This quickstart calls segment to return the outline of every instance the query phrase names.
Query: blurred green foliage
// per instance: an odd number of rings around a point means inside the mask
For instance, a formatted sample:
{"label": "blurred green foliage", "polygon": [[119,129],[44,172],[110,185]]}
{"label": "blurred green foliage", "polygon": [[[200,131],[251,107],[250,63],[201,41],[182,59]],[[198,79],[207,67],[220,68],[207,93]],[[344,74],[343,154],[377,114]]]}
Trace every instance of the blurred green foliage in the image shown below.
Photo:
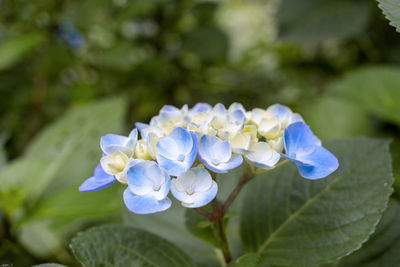
{"label": "blurred green foliage", "polygon": [[[364,135],[392,138],[396,184],[400,184],[400,92],[400,35],[388,22],[373,0],[145,0],[80,1],[72,0],[51,1],[0,0],[0,169],[1,231],[0,262],[16,261],[21,266],[48,261],[74,265],[65,246],[75,232],[99,220],[118,220],[122,198],[116,198],[118,187],[91,195],[80,194],[75,190],[82,180],[91,175],[100,155],[97,147],[100,136],[108,132],[128,132],[136,121],[146,121],[165,104],[190,105],[200,101],[212,104],[242,102],[248,109],[280,102],[303,114],[305,119],[322,139]],[[167,239],[189,234],[184,225],[183,213],[179,209],[173,219],[154,214],[153,231],[157,231],[157,220],[169,226],[170,230],[159,233]],[[150,228],[148,219],[129,216],[129,224]],[[212,249],[197,241],[195,245],[208,254]],[[390,7],[391,0],[381,0],[381,8]],[[92,210],[103,200],[102,210]],[[180,242],[188,246],[186,238]]]}

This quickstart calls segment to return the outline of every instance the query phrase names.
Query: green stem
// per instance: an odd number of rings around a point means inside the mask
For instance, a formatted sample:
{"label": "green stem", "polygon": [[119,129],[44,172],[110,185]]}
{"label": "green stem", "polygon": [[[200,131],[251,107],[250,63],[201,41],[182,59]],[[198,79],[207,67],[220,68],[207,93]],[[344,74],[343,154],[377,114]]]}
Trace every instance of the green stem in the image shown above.
{"label": "green stem", "polygon": [[213,228],[214,234],[217,239],[219,244],[219,248],[220,248],[224,257],[226,263],[228,263],[232,261],[231,251],[230,250],[226,234],[223,223],[224,218],[221,212],[217,199],[216,198],[212,201],[213,211],[214,220],[213,223]]}
{"label": "green stem", "polygon": [[[251,167],[246,164],[246,167],[241,176],[238,183],[234,189],[230,194],[223,204],[219,205],[216,197],[211,203],[213,209],[211,213],[202,208],[196,208],[195,210],[199,213],[206,217],[212,224],[213,232],[217,240],[226,264],[232,261],[231,253],[228,242],[226,233],[224,227],[224,220],[226,212],[246,183],[254,177],[256,173],[249,168]],[[280,167],[288,162],[288,160],[284,160],[275,165],[275,169],[276,168]],[[212,174],[215,181],[215,174]]]}
{"label": "green stem", "polygon": [[225,214],[229,207],[235,199],[241,190],[248,181],[251,180],[252,176],[246,169],[241,176],[237,185],[234,189],[230,194],[223,204],[222,204],[220,208],[220,212],[222,215],[223,218]]}

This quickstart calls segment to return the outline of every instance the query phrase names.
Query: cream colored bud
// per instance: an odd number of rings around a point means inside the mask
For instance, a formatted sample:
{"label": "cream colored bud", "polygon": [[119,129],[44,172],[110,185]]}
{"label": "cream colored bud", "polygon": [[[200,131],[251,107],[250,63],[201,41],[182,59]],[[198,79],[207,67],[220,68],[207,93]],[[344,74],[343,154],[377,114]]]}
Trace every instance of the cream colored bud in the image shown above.
{"label": "cream colored bud", "polygon": [[258,132],[264,137],[268,139],[272,139],[278,136],[280,132],[281,128],[281,124],[278,117],[276,116],[269,118],[264,118],[260,123],[258,127]]}
{"label": "cream colored bud", "polygon": [[149,153],[147,142],[143,139],[142,139],[138,141],[135,150],[135,158],[140,159],[147,160],[151,160],[152,158],[150,154]]}

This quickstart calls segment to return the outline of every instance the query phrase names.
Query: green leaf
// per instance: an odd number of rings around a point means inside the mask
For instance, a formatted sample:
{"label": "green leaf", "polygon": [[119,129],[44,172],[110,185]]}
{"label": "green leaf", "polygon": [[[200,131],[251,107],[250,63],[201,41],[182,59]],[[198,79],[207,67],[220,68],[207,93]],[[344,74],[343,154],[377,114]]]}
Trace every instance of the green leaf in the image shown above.
{"label": "green leaf", "polygon": [[43,263],[45,264],[41,264],[32,266],[33,267],[67,267],[67,266],[56,263]]}
{"label": "green leaf", "polygon": [[124,222],[129,225],[152,233],[164,238],[169,241],[172,242],[181,249],[191,256],[196,263],[206,266],[218,266],[218,260],[216,256],[215,251],[211,246],[192,235],[185,226],[185,212],[187,208],[182,207],[179,202],[173,200],[171,208],[164,212],[160,213],[146,215],[146,216],[134,214],[125,209],[123,214]]}
{"label": "green leaf", "polygon": [[399,88],[400,80],[400,68],[396,67],[382,66],[368,66],[349,73],[332,85],[333,89],[337,91],[338,93],[364,108],[366,110],[374,113],[389,121],[400,124],[400,92]]}
{"label": "green leaf", "polygon": [[0,136],[0,173],[6,164],[7,162],[7,154],[4,148],[5,139],[4,136]]}
{"label": "green leaf", "polygon": [[400,142],[396,140],[395,139],[391,146],[392,163],[393,169],[394,183],[393,185],[395,192],[399,198],[400,196]]}
{"label": "green leaf", "polygon": [[[121,211],[121,207],[122,199],[118,198],[119,193],[122,197],[122,189],[117,183],[112,186],[95,193],[83,193],[77,192],[77,188],[67,188],[60,190],[58,190],[56,194],[52,194],[40,201],[26,221],[34,220],[49,219],[51,223],[50,228],[58,229],[83,219],[99,219],[114,216]],[[101,210],[97,209],[101,200]],[[67,207],[64,209],[60,209],[60,207]]]}
{"label": "green leaf", "polygon": [[72,241],[70,246],[77,259],[85,266],[119,266],[123,267],[128,266],[167,266],[195,266],[191,259],[180,249],[173,244],[153,234],[127,226],[115,225],[104,225],[106,226],[95,227],[88,230],[89,231],[79,233]]}
{"label": "green leaf", "polygon": [[[218,241],[215,237],[214,231],[211,222],[204,216],[200,214],[193,209],[186,209],[185,216],[185,224],[188,230],[195,236],[204,241],[217,248],[219,247]],[[229,216],[225,216],[224,221],[224,227],[226,231],[229,221]],[[203,208],[209,212],[213,211],[210,205]]]}
{"label": "green leaf", "polygon": [[[227,55],[229,43],[228,42],[228,38],[224,32],[219,29],[215,27],[202,27],[193,30],[186,35],[184,43],[184,48],[189,51],[195,54],[205,61],[214,61],[224,59]],[[205,39],[208,42],[204,42]]]}
{"label": "green leaf", "polygon": [[[93,193],[80,193],[77,188],[86,178],[93,175],[93,171],[101,156],[99,145],[100,137],[107,133],[121,133],[126,104],[121,98],[113,98],[88,105],[76,108],[68,112],[61,118],[38,135],[28,149],[24,156],[8,164],[0,174],[0,205],[7,216],[12,217],[18,236],[28,250],[43,257],[49,255],[57,250],[70,229],[76,227],[76,223],[94,219],[106,218],[120,213],[121,200],[118,196],[120,190],[119,186],[115,185],[108,189]],[[38,227],[53,238],[40,238],[40,235],[36,234]],[[102,209],[98,208],[100,203]]]}
{"label": "green leaf", "polygon": [[368,132],[369,124],[368,118],[365,111],[354,103],[346,99],[330,96],[326,96],[317,98],[313,103],[308,103],[301,114],[317,136],[322,139],[330,139],[359,136],[364,135]]}
{"label": "green leaf", "polygon": [[49,223],[45,221],[33,221],[23,225],[18,232],[18,241],[33,254],[37,256],[45,258],[49,256],[52,252],[59,251],[63,250],[62,242],[60,238],[55,231],[52,231],[49,226]]}
{"label": "green leaf", "polygon": [[396,28],[397,31],[400,32],[400,2],[397,0],[377,0],[379,3],[378,7],[379,6],[382,10],[387,19],[390,21],[390,25],[391,25]]}
{"label": "green leaf", "polygon": [[385,209],[392,190],[391,186],[393,181],[388,142],[383,140],[360,138],[330,142],[325,146],[338,157],[340,164],[340,169],[327,178],[314,181],[304,179],[300,177],[294,164],[289,164],[258,177],[249,186],[241,214],[241,235],[244,246],[250,251],[256,251],[262,255],[261,266],[277,265],[310,266],[332,262],[346,255],[359,248],[373,232]]}
{"label": "green leaf", "polygon": [[191,209],[186,209],[185,216],[185,224],[190,233],[204,241],[215,247],[218,247],[218,242],[216,238],[215,237],[211,223],[202,215],[196,212],[195,210]]}
{"label": "green leaf", "polygon": [[248,253],[238,258],[236,261],[229,264],[228,263],[228,267],[254,267],[259,266],[260,259],[260,255],[256,253]]}
{"label": "green leaf", "polygon": [[286,40],[305,42],[317,42],[329,39],[349,38],[363,33],[367,26],[370,18],[369,2],[365,1],[331,0],[304,0],[300,1],[296,0],[282,0],[279,8],[277,17],[279,29],[279,37]]}
{"label": "green leaf", "polygon": [[392,199],[389,204],[389,206],[385,213],[375,232],[367,242],[363,245],[361,249],[340,260],[340,262],[335,263],[335,266],[366,266],[370,267],[391,266],[397,266],[400,261],[400,203],[397,199]]}
{"label": "green leaf", "polygon": [[12,38],[6,40],[0,43],[0,71],[1,71],[10,67],[22,60],[25,56],[34,50],[40,43],[44,41],[44,37],[42,34],[34,33],[32,34],[26,34]]}

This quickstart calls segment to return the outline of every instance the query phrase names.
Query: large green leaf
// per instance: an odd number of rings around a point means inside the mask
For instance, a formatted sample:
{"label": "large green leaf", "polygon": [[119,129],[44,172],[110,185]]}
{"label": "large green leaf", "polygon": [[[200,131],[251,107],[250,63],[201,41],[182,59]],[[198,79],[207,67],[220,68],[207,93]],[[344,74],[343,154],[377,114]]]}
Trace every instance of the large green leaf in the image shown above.
{"label": "large green leaf", "polygon": [[218,260],[214,249],[209,245],[197,238],[189,232],[185,225],[185,214],[186,208],[182,207],[179,202],[173,201],[172,207],[165,212],[147,215],[140,215],[134,214],[125,209],[124,216],[124,221],[129,225],[158,235],[175,244],[192,257],[196,263],[206,266],[214,266],[218,265]]}
{"label": "large green leaf", "polygon": [[400,124],[400,92],[399,88],[400,82],[400,68],[396,67],[382,66],[368,66],[349,73],[332,85],[333,89],[337,91],[340,94],[346,97],[367,110],[373,112],[387,120]]}
{"label": "large green leaf", "polygon": [[[126,105],[121,98],[113,98],[71,110],[59,120],[45,129],[33,142],[23,157],[16,160],[7,165],[0,175],[0,205],[8,216],[13,218],[19,238],[29,250],[41,256],[47,256],[59,247],[62,242],[61,238],[68,232],[68,225],[90,219],[105,218],[111,215],[119,215],[121,204],[121,197],[118,185],[96,193],[79,193],[78,187],[86,178],[91,176],[101,154],[99,147],[99,138],[108,132],[121,133]],[[52,238],[41,238],[37,233],[38,229]]]}
{"label": "large green leaf", "polygon": [[164,266],[168,267],[189,266],[195,266],[191,259],[180,249],[173,244],[153,234],[127,226],[115,225],[106,225],[104,226],[96,227],[84,232],[79,233],[72,241],[70,246],[75,256],[83,265],[88,267],[92,266],[96,267],[101,266],[119,266],[123,267],[130,266]]}
{"label": "large green leaf", "polygon": [[361,249],[344,258],[339,262],[335,263],[334,266],[361,266],[366,267],[397,266],[400,262],[400,204],[398,200],[394,199],[389,204],[389,206],[384,215],[375,232],[367,242],[363,245]]}
{"label": "large green leaf", "polygon": [[394,26],[397,30],[398,31],[400,32],[400,2],[397,0],[377,0],[379,3],[378,7],[379,6],[382,10],[387,19],[390,21],[390,25]]}
{"label": "large green leaf", "polygon": [[1,71],[10,67],[17,63],[21,60],[34,49],[44,40],[44,35],[37,33],[31,34],[26,34],[8,39],[4,41],[0,44],[0,71]]}
{"label": "large green leaf", "polygon": [[394,183],[393,185],[395,192],[399,198],[400,196],[400,142],[396,140],[391,144],[391,147],[392,163],[393,169]]}
{"label": "large green leaf", "polygon": [[309,266],[331,262],[344,256],[359,248],[373,232],[385,209],[392,190],[391,186],[393,182],[388,142],[381,140],[361,138],[330,142],[326,146],[338,157],[340,164],[339,170],[327,178],[314,181],[304,179],[300,177],[294,164],[288,164],[283,167],[256,178],[249,186],[241,214],[241,234],[244,246],[250,251],[256,251],[262,255],[262,266],[278,265]]}
{"label": "large green leaf", "polygon": [[228,263],[228,267],[255,267],[259,265],[260,259],[260,255],[256,253],[249,253],[240,257],[235,261],[229,264]]}
{"label": "large green leaf", "polygon": [[368,1],[344,0],[282,0],[279,8],[277,17],[278,21],[280,38],[288,40],[314,42],[322,41],[328,39],[349,38],[362,33],[368,24],[370,10]]}

